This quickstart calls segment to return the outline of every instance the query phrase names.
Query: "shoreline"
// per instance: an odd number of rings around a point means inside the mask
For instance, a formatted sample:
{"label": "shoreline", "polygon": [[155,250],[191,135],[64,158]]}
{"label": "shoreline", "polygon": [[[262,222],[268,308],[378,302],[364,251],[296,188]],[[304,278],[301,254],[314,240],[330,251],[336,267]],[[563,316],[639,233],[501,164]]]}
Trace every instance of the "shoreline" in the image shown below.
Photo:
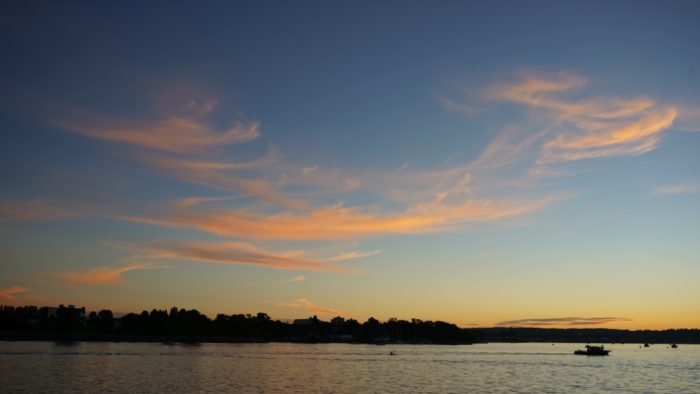
{"label": "shoreline", "polygon": [[[253,338],[215,338],[197,339],[177,337],[169,337],[147,338],[142,337],[126,338],[67,337],[47,336],[0,336],[0,342],[51,342],[68,344],[85,342],[90,343],[159,343],[165,345],[188,345],[224,343],[231,344],[257,344],[280,343],[316,345],[323,344],[340,344],[386,346],[423,345],[442,346],[453,346],[495,344],[544,344],[548,343],[555,344],[571,344],[594,343],[608,345],[626,345],[643,346],[645,342],[576,341],[567,340],[549,341],[484,341],[469,343],[436,343],[422,342],[418,343],[400,342],[385,342],[381,343],[342,341],[308,341],[288,339],[274,340],[265,340]],[[658,342],[648,342],[652,347],[664,346],[673,344],[682,345],[700,345],[700,342]]]}

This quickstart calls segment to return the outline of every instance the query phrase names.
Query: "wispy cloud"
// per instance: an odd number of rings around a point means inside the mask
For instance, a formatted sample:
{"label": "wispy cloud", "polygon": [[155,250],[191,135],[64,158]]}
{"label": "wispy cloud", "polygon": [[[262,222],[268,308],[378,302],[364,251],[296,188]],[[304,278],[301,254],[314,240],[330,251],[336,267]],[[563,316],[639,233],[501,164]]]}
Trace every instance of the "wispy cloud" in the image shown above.
{"label": "wispy cloud", "polygon": [[536,327],[541,326],[583,326],[602,325],[617,322],[631,321],[631,319],[618,317],[589,317],[585,318],[577,317],[559,317],[557,318],[538,318],[503,321],[496,323],[497,326],[532,326]]}
{"label": "wispy cloud", "polygon": [[354,259],[367,257],[371,256],[376,255],[382,252],[381,248],[376,250],[364,251],[354,251],[344,252],[330,258],[328,260],[338,261]]}
{"label": "wispy cloud", "polygon": [[276,306],[286,308],[302,308],[307,310],[312,313],[316,314],[335,315],[342,315],[347,313],[343,311],[338,309],[318,306],[311,301],[305,298],[300,298],[290,302],[281,302],[275,303]]}
{"label": "wispy cloud", "polygon": [[243,175],[244,170],[248,172],[269,166],[279,160],[276,150],[271,147],[263,157],[234,161],[227,160],[226,148],[250,142],[261,136],[259,122],[236,122],[228,129],[220,130],[208,121],[210,112],[216,107],[212,100],[192,106],[188,105],[185,112],[175,110],[156,120],[137,120],[108,115],[99,115],[84,111],[67,111],[54,123],[62,128],[87,137],[123,144],[127,149],[121,156],[134,161],[149,170],[174,179],[236,193],[242,193],[278,205],[296,207],[302,207],[304,203],[279,191],[277,186],[257,173]]}
{"label": "wispy cloud", "polygon": [[277,253],[263,249],[249,243],[229,241],[223,242],[189,242],[167,241],[156,241],[143,243],[124,243],[115,245],[143,252],[163,258],[178,259],[186,261],[191,260],[215,263],[252,265],[276,269],[334,272],[341,273],[357,273],[357,271],[350,268],[334,264],[309,260],[294,256],[299,253]]}
{"label": "wispy cloud", "polygon": [[130,156],[136,161],[142,164],[149,169],[162,175],[187,182],[230,192],[239,193],[258,198],[273,204],[287,207],[300,208],[307,206],[305,202],[280,191],[275,183],[260,177],[256,178],[240,175],[238,171],[258,169],[267,166],[278,160],[278,156],[274,150],[270,150],[264,157],[246,162],[231,162],[216,160],[193,159],[188,157],[180,157],[176,158],[148,153]]}
{"label": "wispy cloud", "polygon": [[470,200],[455,204],[448,204],[438,201],[412,205],[401,213],[383,213],[375,207],[346,207],[342,205],[334,205],[299,211],[284,211],[280,213],[268,214],[246,210],[236,210],[232,211],[196,209],[172,211],[169,216],[151,218],[135,217],[123,217],[123,219],[163,226],[190,228],[221,236],[260,239],[317,240],[349,239],[388,234],[411,234],[447,231],[466,227],[475,223],[486,222],[527,214],[553,203],[557,199],[549,197],[531,200]]}
{"label": "wispy cloud", "polygon": [[16,295],[22,293],[30,291],[28,288],[21,286],[16,285],[4,289],[0,289],[0,300],[9,301],[14,301],[17,299]]}
{"label": "wispy cloud", "polygon": [[29,200],[0,200],[0,221],[11,222],[34,222],[60,220],[70,219],[78,216],[77,213],[63,207],[55,205],[43,199],[33,199]]}
{"label": "wispy cloud", "polygon": [[478,108],[449,98],[439,94],[435,97],[441,105],[446,109],[453,112],[464,115],[474,115],[482,112],[485,110],[482,108]]}
{"label": "wispy cloud", "polygon": [[[83,271],[70,272],[58,274],[59,277],[73,282],[93,284],[116,284],[124,282],[122,276],[126,273],[134,271],[143,270],[172,268],[168,266],[152,262],[140,262],[137,261],[115,267],[111,267],[107,266],[94,268]],[[139,259],[135,256],[126,260],[126,261]]]}
{"label": "wispy cloud", "polygon": [[656,188],[653,192],[654,195],[669,195],[673,194],[694,193],[700,193],[700,182],[687,182],[683,183],[674,185],[667,185]]}
{"label": "wispy cloud", "polygon": [[563,72],[551,75],[525,75],[516,83],[500,84],[485,89],[485,96],[492,99],[512,102],[528,106],[541,115],[547,116],[554,126],[552,136],[543,146],[539,163],[548,163],[627,155],[638,155],[655,149],[661,140],[660,133],[671,127],[678,114],[678,109],[672,106],[664,106],[647,97],[621,98],[594,97],[576,100],[564,98],[564,94],[580,89],[588,83],[585,78],[575,74]]}
{"label": "wispy cloud", "polygon": [[203,150],[248,142],[259,137],[259,124],[255,122],[235,122],[233,126],[221,131],[214,127],[211,123],[207,122],[205,116],[214,109],[215,104],[209,104],[189,113],[169,115],[162,119],[155,121],[138,121],[111,116],[95,114],[84,111],[77,111],[56,121],[56,125],[62,128],[88,137],[122,143],[144,148],[176,153],[190,153]]}
{"label": "wispy cloud", "polygon": [[306,280],[305,276],[303,275],[298,275],[288,280],[290,282],[301,282]]}
{"label": "wispy cloud", "polygon": [[[120,155],[159,175],[227,192],[228,197],[184,197],[160,211],[134,214],[107,214],[113,218],[166,227],[194,230],[227,238],[224,242],[149,242],[130,246],[141,252],[183,260],[256,265],[270,268],[338,272],[352,272],[348,268],[328,263],[376,255],[382,250],[348,251],[321,261],[300,255],[269,251],[238,240],[332,241],[400,234],[418,234],[455,231],[530,214],[559,201],[562,195],[537,193],[513,193],[514,180],[500,178],[498,172],[506,168],[515,168],[526,175],[514,175],[516,183],[552,172],[542,166],[534,176],[526,168],[537,159],[539,147],[544,152],[559,149],[571,153],[577,143],[587,143],[595,150],[616,142],[592,140],[599,124],[614,123],[618,118],[639,117],[639,112],[654,109],[655,103],[645,99],[622,101],[611,100],[565,101],[558,94],[583,87],[585,81],[579,77],[563,74],[548,78],[533,78],[513,84],[494,87],[490,92],[492,98],[523,104],[545,111],[558,121],[576,125],[577,135],[552,133],[553,127],[528,135],[508,130],[496,136],[475,161],[460,164],[454,155],[442,160],[437,170],[414,170],[405,165],[398,171],[368,171],[364,173],[335,169],[324,163],[289,163],[272,147],[261,157],[239,156],[236,161],[229,160],[232,146],[249,142],[260,137],[260,125],[256,122],[239,122],[227,129],[216,127],[209,116],[217,105],[210,101],[144,121],[90,114],[63,118],[58,123],[64,128],[88,137],[117,143],[128,149]],[[328,201],[342,201],[345,194],[361,189],[368,191],[381,198],[366,205],[332,204]],[[93,272],[92,278],[110,277],[110,269]],[[624,129],[620,138],[636,139],[627,135],[637,131]],[[639,125],[641,135],[654,132]],[[484,184],[497,185],[487,192]],[[458,104],[442,100],[445,106]],[[500,198],[506,190],[509,198]]]}
{"label": "wispy cloud", "polygon": [[677,113],[674,108],[667,108],[644,115],[634,122],[609,125],[605,128],[601,125],[591,125],[590,130],[578,135],[566,134],[559,134],[544,145],[544,151],[540,162],[544,163],[626,155],[636,155],[645,153],[655,149],[661,140],[660,133],[672,125]]}
{"label": "wispy cloud", "polygon": [[304,167],[302,170],[303,175],[307,176],[308,175],[312,173],[314,171],[318,169],[318,166],[313,166],[309,167]]}

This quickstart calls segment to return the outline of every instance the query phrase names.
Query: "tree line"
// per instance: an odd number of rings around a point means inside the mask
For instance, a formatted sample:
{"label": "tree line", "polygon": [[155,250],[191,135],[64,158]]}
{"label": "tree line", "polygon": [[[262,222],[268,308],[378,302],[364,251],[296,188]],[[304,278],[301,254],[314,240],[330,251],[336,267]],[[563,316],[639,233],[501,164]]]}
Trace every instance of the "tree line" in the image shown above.
{"label": "tree line", "polygon": [[156,309],[139,313],[129,313],[117,319],[109,309],[85,314],[84,308],[66,307],[62,305],[57,308],[26,306],[22,307],[0,306],[0,337],[27,339],[53,338],[107,340],[156,340],[242,342],[261,341],[336,342],[378,343],[415,343],[460,344],[474,343],[476,339],[475,333],[454,324],[438,321],[425,321],[418,319],[405,320],[391,319],[383,322],[371,317],[363,323],[353,319],[334,318],[331,322],[323,321],[314,316],[291,324],[270,318],[266,313],[250,314],[217,314],[213,320],[195,309],[181,309],[174,307],[168,311]]}
{"label": "tree line", "polygon": [[426,321],[418,319],[405,320],[391,319],[383,322],[371,317],[362,323],[353,319],[336,318],[326,322],[314,316],[292,323],[272,319],[266,313],[248,314],[217,314],[213,320],[194,309],[181,309],[174,307],[169,310],[154,309],[117,317],[109,310],[86,313],[85,309],[62,305],[57,308],[29,306],[0,306],[0,339],[90,340],[137,341],[175,341],[250,342],[275,341],[307,342],[399,343],[468,344],[478,342],[536,342],[619,343],[700,343],[700,329],[640,330],[627,330],[596,328],[541,328],[521,327],[461,328],[454,324],[440,321]]}

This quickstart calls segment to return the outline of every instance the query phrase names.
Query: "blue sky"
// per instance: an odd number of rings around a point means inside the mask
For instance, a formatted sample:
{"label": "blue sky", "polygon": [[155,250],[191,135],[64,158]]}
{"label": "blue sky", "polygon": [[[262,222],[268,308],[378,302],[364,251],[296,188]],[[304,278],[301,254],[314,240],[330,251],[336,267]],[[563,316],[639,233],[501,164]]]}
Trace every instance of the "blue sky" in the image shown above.
{"label": "blue sky", "polygon": [[122,311],[182,306],[209,313],[265,311],[278,318],[337,315],[437,319],[484,326],[526,319],[597,318],[607,327],[655,328],[699,326],[700,298],[693,281],[700,273],[696,236],[700,226],[697,204],[700,191],[700,79],[698,5],[693,2],[487,2],[360,2],[152,3],[20,2],[2,5],[0,35],[1,124],[0,174],[0,303],[73,303]]}

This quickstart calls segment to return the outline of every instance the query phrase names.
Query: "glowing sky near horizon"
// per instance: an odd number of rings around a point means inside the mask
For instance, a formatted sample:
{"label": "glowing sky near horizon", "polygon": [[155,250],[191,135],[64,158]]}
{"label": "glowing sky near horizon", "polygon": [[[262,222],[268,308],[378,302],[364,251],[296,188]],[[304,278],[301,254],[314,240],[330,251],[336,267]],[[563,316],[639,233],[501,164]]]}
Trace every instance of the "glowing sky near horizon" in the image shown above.
{"label": "glowing sky near horizon", "polygon": [[445,320],[464,326],[522,325],[556,327],[665,328],[700,327],[700,50],[700,5],[696,2],[635,2],[568,4],[560,2],[310,2],[219,3],[153,2],[6,2],[0,5],[0,130],[0,304],[76,304],[122,312],[178,307],[195,308],[207,314],[268,312],[273,318],[334,317]]}

